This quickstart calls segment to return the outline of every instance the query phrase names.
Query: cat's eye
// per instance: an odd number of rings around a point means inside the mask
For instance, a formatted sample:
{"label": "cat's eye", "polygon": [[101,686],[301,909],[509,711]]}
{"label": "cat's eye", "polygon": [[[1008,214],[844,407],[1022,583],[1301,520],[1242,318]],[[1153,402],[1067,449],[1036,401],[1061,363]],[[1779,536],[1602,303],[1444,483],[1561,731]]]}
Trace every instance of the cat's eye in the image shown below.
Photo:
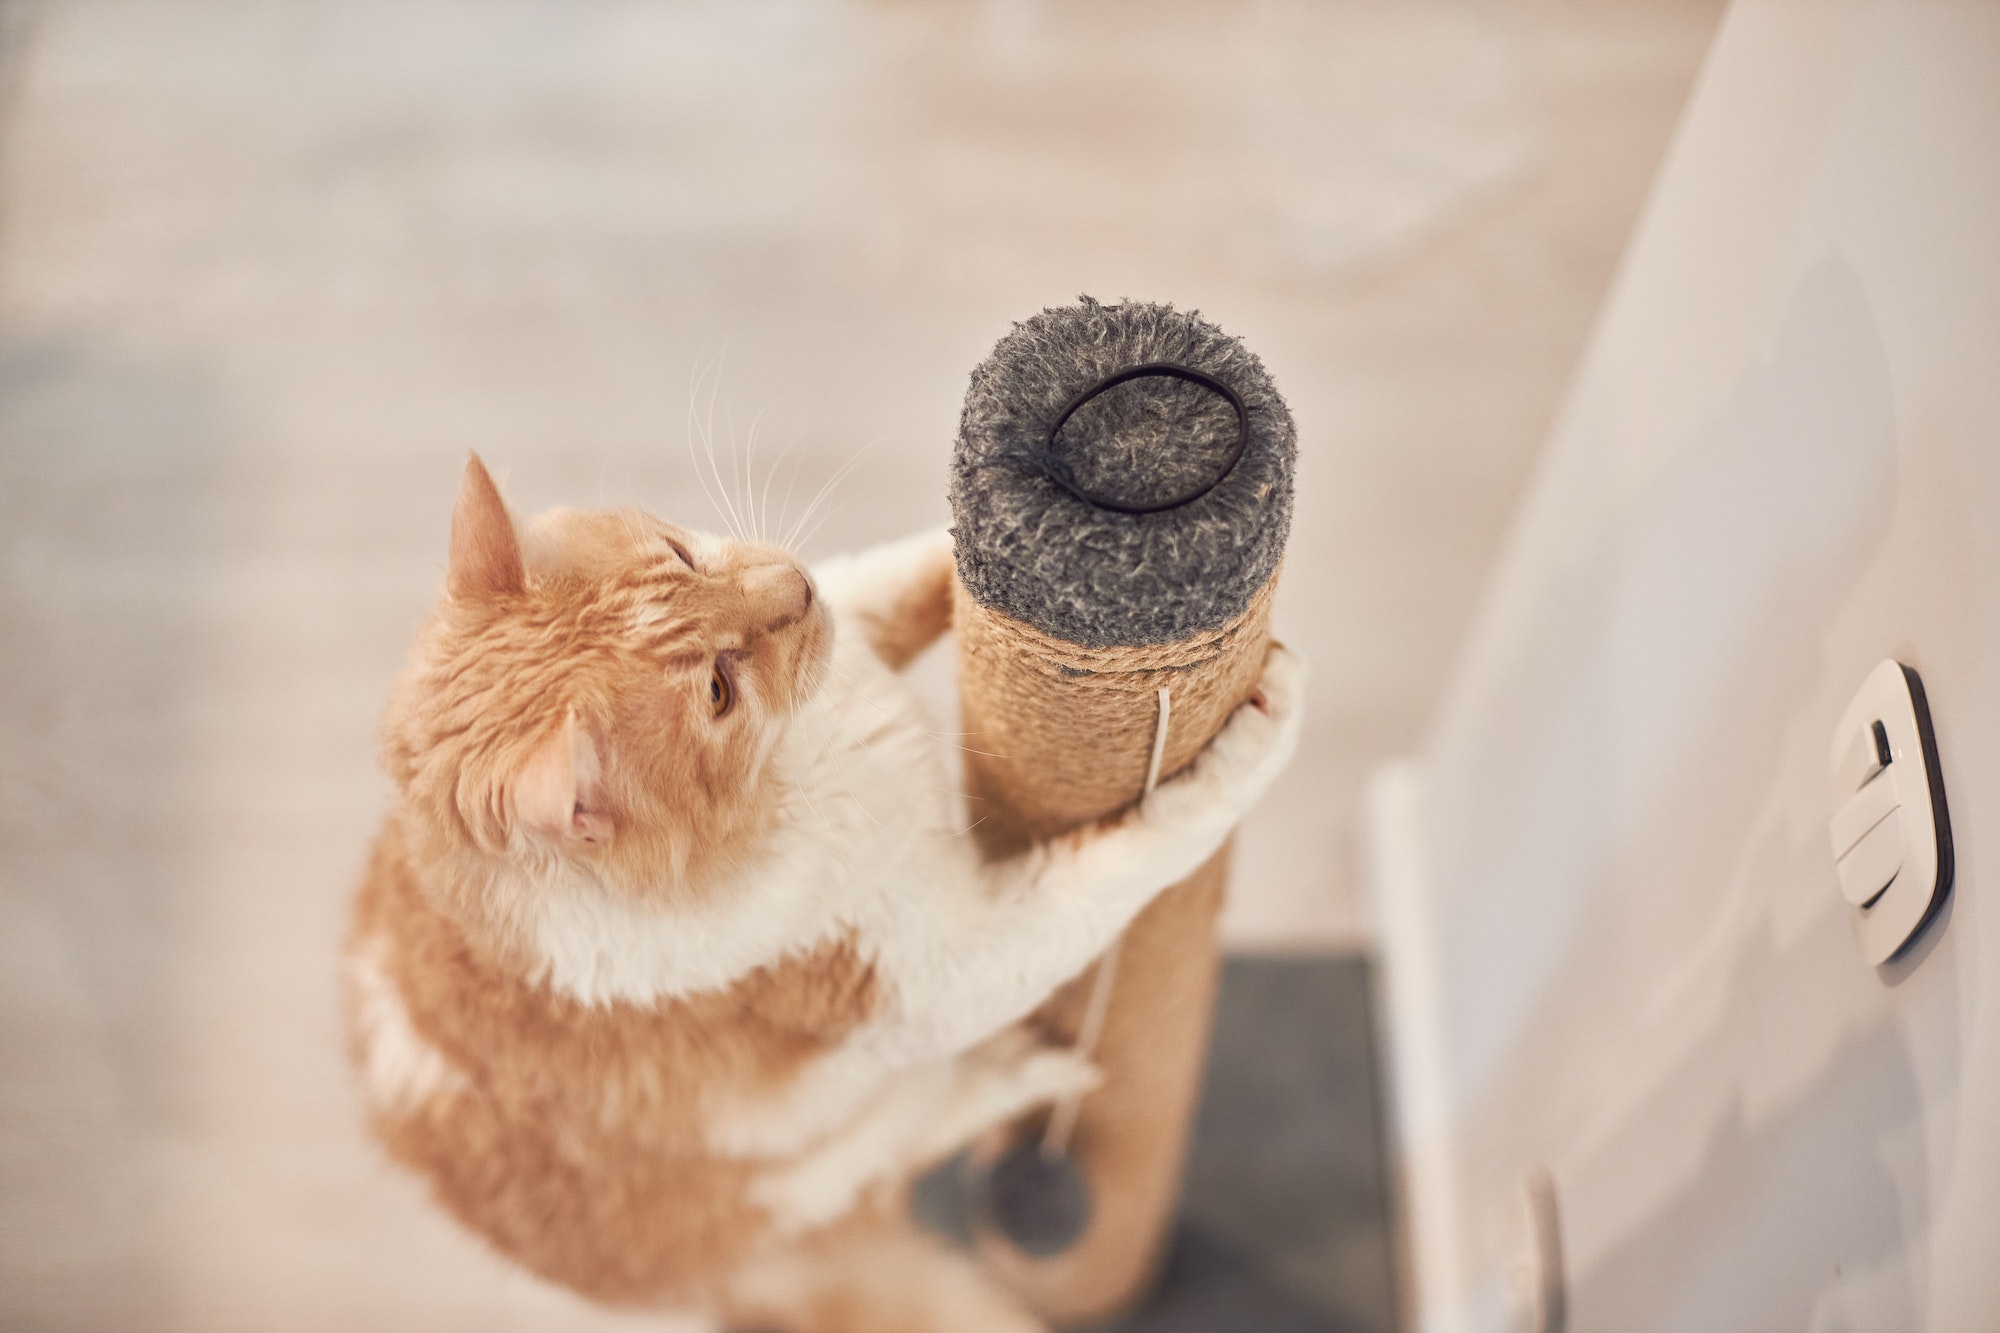
{"label": "cat's eye", "polygon": [[718,662],[712,671],[710,685],[710,696],[713,717],[719,718],[727,714],[733,706],[735,695],[734,686],[729,674],[722,664]]}
{"label": "cat's eye", "polygon": [[665,539],[667,543],[677,556],[689,570],[694,570],[696,566],[691,554],[685,545],[669,536]]}

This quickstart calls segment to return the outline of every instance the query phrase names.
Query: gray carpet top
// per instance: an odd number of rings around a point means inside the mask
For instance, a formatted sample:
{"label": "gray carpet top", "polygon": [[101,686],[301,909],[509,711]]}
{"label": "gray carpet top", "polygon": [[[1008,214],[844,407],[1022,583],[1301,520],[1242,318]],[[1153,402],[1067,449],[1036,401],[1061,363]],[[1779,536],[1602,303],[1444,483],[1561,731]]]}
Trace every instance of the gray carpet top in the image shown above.
{"label": "gray carpet top", "polygon": [[[1063,639],[1090,647],[1159,645],[1221,628],[1240,615],[1280,563],[1291,516],[1297,431],[1289,410],[1258,356],[1198,314],[1144,301],[1105,305],[1084,296],[1077,305],[1048,309],[1014,326],[970,377],[952,469],[951,492],[959,574],[979,603]],[[1160,364],[1190,374],[1151,373],[1090,392],[1119,373]]]}

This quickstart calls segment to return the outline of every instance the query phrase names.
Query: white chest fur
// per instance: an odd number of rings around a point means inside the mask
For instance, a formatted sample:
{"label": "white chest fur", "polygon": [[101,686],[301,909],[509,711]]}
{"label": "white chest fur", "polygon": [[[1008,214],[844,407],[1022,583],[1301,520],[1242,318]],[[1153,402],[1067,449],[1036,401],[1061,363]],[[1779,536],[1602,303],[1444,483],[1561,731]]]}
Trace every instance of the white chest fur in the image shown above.
{"label": "white chest fur", "polygon": [[534,904],[527,931],[545,979],[559,992],[590,1004],[642,1003],[722,989],[778,957],[810,950],[849,929],[868,901],[900,894],[912,877],[921,879],[939,841],[953,839],[959,814],[919,700],[852,635],[838,635],[828,681],[788,723],[771,760],[786,793],[779,833],[764,857],[736,882],[697,905],[667,909],[637,906],[582,878],[520,896]]}

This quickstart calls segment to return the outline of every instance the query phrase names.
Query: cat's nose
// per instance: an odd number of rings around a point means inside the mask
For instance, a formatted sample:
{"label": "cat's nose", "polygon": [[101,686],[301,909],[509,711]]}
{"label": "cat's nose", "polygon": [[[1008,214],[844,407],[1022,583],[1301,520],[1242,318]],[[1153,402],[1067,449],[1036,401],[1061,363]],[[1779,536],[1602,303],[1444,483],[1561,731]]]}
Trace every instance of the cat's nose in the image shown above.
{"label": "cat's nose", "polygon": [[741,585],[754,619],[766,629],[777,629],[803,618],[811,607],[813,596],[812,584],[803,572],[790,563],[775,563],[751,568],[741,575]]}

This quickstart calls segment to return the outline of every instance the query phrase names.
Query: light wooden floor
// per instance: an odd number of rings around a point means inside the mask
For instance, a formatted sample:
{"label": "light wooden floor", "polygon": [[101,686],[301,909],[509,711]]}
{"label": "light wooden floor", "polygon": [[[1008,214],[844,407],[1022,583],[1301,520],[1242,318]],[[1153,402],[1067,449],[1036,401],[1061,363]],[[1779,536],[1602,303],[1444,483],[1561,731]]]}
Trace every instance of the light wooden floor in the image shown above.
{"label": "light wooden floor", "polygon": [[1285,786],[1245,830],[1231,938],[1256,947],[1365,947],[1351,852],[1359,776],[1416,738],[1715,19],[1715,0],[1555,4],[859,0],[154,0],[149,4],[0,2],[0,1326],[43,1330],[614,1327],[484,1258],[378,1164],[356,1134],[331,997],[343,899],[383,803],[371,727],[410,626],[433,594],[457,469],[478,448],[521,506],[631,502],[713,523],[689,450],[689,409],[720,436],[722,478],[778,474],[770,505],[789,516],[850,463],[808,551],[823,553],[943,521],[943,469],[966,373],[1013,318],[1084,292],[1198,306],[1263,354],[1302,425],[1301,499],[1278,621],[1315,660],[1310,741]]}

